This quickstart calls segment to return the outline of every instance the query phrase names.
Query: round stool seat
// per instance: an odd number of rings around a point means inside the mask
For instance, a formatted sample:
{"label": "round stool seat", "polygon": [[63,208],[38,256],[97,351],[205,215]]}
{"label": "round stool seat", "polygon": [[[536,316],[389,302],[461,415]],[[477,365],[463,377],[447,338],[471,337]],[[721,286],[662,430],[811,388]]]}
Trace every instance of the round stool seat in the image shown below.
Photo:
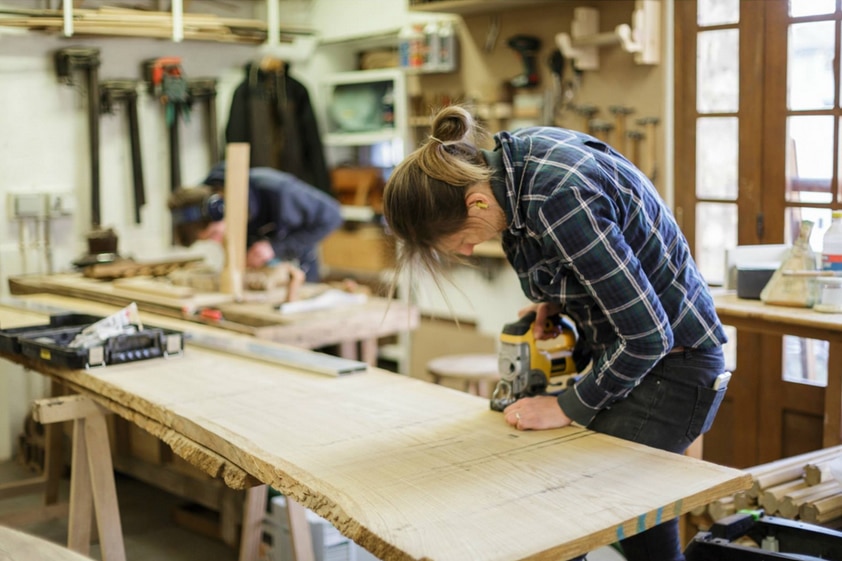
{"label": "round stool seat", "polygon": [[481,354],[447,355],[433,359],[427,363],[427,370],[434,383],[441,384],[445,379],[461,382],[464,390],[475,395],[487,396],[486,383],[499,380],[498,357],[494,354]]}

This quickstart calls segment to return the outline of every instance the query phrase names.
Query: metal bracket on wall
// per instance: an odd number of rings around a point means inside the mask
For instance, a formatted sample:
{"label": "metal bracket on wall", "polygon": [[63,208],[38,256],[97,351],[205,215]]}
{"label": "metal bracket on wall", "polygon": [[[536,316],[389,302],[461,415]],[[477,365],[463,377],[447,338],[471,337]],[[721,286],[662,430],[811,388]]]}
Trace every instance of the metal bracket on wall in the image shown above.
{"label": "metal bracket on wall", "polygon": [[599,33],[599,12],[597,8],[583,7],[574,8],[573,20],[571,26],[571,33],[558,33],[555,38],[557,46],[565,57],[574,61],[574,67],[579,70],[599,70],[599,47],[606,46],[620,45],[624,51],[634,54],[634,59],[637,64],[655,65],[660,63],[660,2],[656,0],[636,0],[635,7],[632,17],[632,25],[624,24],[619,25],[612,31]]}

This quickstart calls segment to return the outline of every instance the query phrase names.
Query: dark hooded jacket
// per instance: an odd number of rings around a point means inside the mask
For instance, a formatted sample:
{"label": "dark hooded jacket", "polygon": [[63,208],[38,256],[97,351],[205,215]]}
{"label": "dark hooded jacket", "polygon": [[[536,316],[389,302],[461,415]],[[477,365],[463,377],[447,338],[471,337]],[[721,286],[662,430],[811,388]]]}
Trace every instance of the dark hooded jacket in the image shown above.
{"label": "dark hooded jacket", "polygon": [[250,144],[250,167],[268,167],[287,172],[322,191],[332,194],[330,178],[325,159],[317,122],[307,88],[288,74],[289,64],[276,71],[264,71],[256,63],[245,66],[246,78],[234,91],[226,131],[226,143],[245,142]]}

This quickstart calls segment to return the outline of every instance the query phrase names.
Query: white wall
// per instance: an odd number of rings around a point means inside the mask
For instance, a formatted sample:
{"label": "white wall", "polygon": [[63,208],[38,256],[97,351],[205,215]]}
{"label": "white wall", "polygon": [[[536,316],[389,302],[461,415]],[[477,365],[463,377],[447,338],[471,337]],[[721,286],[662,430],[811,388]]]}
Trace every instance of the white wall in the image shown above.
{"label": "white wall", "polygon": [[[90,228],[87,124],[84,93],[57,83],[52,64],[52,51],[75,44],[100,48],[100,79],[120,78],[139,79],[142,61],[162,56],[181,56],[187,77],[215,76],[218,81],[217,114],[220,135],[226,124],[232,91],[243,78],[242,65],[259,58],[264,51],[261,47],[195,41],[176,44],[170,41],[132,38],[65,39],[38,34],[12,35],[0,33],[0,217],[7,217],[7,194],[31,190],[72,192],[77,204],[73,216],[52,221],[53,270],[67,270],[71,262],[86,252],[85,234]],[[157,102],[144,92],[139,99],[140,125],[147,199],[140,225],[134,224],[131,194],[131,169],[127,128],[123,114],[101,118],[101,165],[102,225],[115,227],[120,239],[119,253],[138,258],[161,257],[169,248],[169,215],[164,204],[169,191],[168,139],[163,114]],[[290,73],[306,85],[317,108],[321,105],[320,77],[328,73],[353,69],[355,49],[364,37],[394,33],[408,21],[424,17],[407,12],[407,0],[281,0],[282,22],[310,26],[324,43],[311,57],[294,63]],[[476,322],[482,332],[496,335],[503,323],[513,320],[513,313],[525,302],[513,273],[503,264],[490,277],[475,269],[454,272],[455,287],[446,288],[447,300],[428,282],[418,286],[417,297],[423,309],[444,317],[455,316]],[[30,400],[42,391],[43,383],[0,360],[0,460],[8,458]],[[21,253],[18,241],[36,236],[7,218],[0,227],[0,296],[8,295],[7,276],[47,271],[42,252],[31,249]],[[207,153],[202,108],[198,108],[189,123],[181,125],[181,177],[185,183],[201,181],[211,164]],[[260,18],[261,1],[229,3],[225,5],[250,10]],[[0,0],[0,5],[33,8],[31,0]],[[493,65],[512,59],[512,53],[500,48]],[[482,18],[477,44],[487,31],[486,18]],[[213,3],[202,3],[202,9],[214,10]],[[512,30],[505,28],[501,41]],[[664,34],[672,34],[669,23]],[[508,26],[512,19],[502,18]]]}
{"label": "white wall", "polygon": [[[216,106],[220,140],[226,124],[233,90],[244,77],[242,68],[247,62],[259,59],[265,51],[263,47],[192,41],[183,42],[134,38],[64,38],[36,33],[13,33],[0,31],[0,218],[0,296],[8,296],[8,276],[47,272],[48,264],[43,249],[28,247],[22,250],[19,241],[30,245],[38,236],[32,223],[21,225],[8,218],[7,198],[10,193],[33,192],[59,192],[71,194],[76,206],[72,216],[51,220],[52,271],[70,270],[72,262],[87,252],[86,234],[91,226],[89,152],[85,91],[59,84],[54,72],[52,52],[68,46],[81,45],[100,48],[99,79],[141,79],[142,61],[163,56],[180,56],[187,77],[216,77],[218,81]],[[140,225],[134,223],[130,152],[125,114],[103,116],[100,123],[101,225],[114,228],[119,236],[119,252],[124,257],[157,258],[171,250],[166,199],[170,191],[168,135],[161,105],[143,90],[138,101],[146,200]],[[313,27],[321,40],[338,41],[397,30],[406,19],[406,1],[358,0],[281,0],[281,23]],[[6,362],[0,362],[0,460],[9,458],[30,402],[44,392],[43,380]],[[212,164],[207,149],[203,107],[197,107],[189,122],[180,125],[181,173],[183,183],[200,182]],[[354,51],[336,45],[322,49],[306,60],[293,62],[291,74],[307,86],[315,104],[319,105],[319,77],[326,73],[351,69]],[[225,13],[233,17],[263,17],[261,1],[233,4],[241,13]],[[30,1],[8,0],[0,5],[16,8],[34,8]],[[86,2],[86,9],[98,3]]]}
{"label": "white wall", "polygon": [[[21,233],[18,224],[7,218],[7,194],[31,191],[64,191],[72,193],[77,203],[73,216],[52,221],[53,271],[70,270],[72,261],[87,253],[86,234],[90,229],[90,185],[88,132],[84,92],[58,83],[52,64],[52,52],[74,44],[100,48],[100,79],[123,78],[140,79],[142,61],[162,56],[180,56],[187,77],[218,77],[217,117],[220,132],[227,123],[231,94],[243,76],[242,65],[260,56],[258,47],[199,42],[176,43],[144,39],[62,39],[33,33],[19,36],[0,35],[0,218],[0,295],[8,296],[8,276],[47,272],[43,250],[30,249],[22,253],[19,247]],[[146,198],[141,225],[134,224],[130,153],[125,113],[102,116],[100,136],[101,209],[102,225],[114,227],[119,237],[119,254],[142,259],[160,257],[170,250],[170,221],[165,202],[170,190],[168,138],[162,107],[143,90],[138,102]],[[45,386],[39,377],[0,360],[0,461],[10,457],[31,399],[39,397]],[[200,182],[212,164],[207,148],[203,107],[197,107],[189,122],[181,125],[181,175],[184,183]],[[22,233],[25,239],[36,238],[30,224]]]}

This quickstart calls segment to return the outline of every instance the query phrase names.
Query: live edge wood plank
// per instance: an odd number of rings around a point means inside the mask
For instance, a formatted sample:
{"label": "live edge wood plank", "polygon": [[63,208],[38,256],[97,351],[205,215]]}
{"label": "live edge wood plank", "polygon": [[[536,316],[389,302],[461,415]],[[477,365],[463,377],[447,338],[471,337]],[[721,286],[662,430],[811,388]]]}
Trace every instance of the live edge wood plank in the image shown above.
{"label": "live edge wood plank", "polygon": [[[749,487],[748,473],[630,443],[576,427],[547,431],[521,432],[508,427],[484,399],[415,379],[375,369],[339,378],[316,375],[204,349],[190,348],[182,358],[144,361],[84,371],[70,371],[31,365],[95,397],[109,408],[117,404],[206,449],[328,519],[339,530],[383,560],[458,561],[481,559],[490,561],[568,559]],[[0,306],[0,324],[19,311]]]}

